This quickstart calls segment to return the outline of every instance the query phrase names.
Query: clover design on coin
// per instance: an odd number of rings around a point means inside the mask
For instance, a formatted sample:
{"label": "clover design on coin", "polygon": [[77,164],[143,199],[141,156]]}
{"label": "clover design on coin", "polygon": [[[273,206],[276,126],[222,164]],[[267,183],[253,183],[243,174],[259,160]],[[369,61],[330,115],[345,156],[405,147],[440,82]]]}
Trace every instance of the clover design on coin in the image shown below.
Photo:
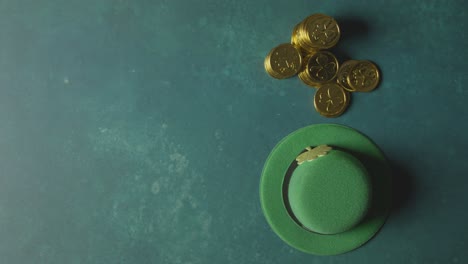
{"label": "clover design on coin", "polygon": [[368,61],[362,61],[358,63],[353,67],[352,66],[351,72],[348,76],[348,82],[351,88],[352,88],[359,92],[368,92],[374,90],[377,86],[379,82],[380,78],[379,73],[377,66],[372,63]]}
{"label": "clover design on coin", "polygon": [[297,65],[292,61],[288,61],[288,59],[284,59],[283,61],[275,61],[275,62],[279,68],[279,71],[282,73],[284,73],[288,71],[297,71]]}
{"label": "clover design on coin", "polygon": [[336,83],[328,83],[318,89],[314,97],[314,105],[317,111],[322,115],[328,117],[335,117],[341,115],[345,111],[349,104],[349,93]]}
{"label": "clover design on coin", "polygon": [[337,43],[340,36],[340,31],[337,22],[332,18],[328,16],[320,16],[322,17],[312,20],[312,26],[310,32],[311,40],[323,46],[320,48],[329,48],[333,46]]}
{"label": "clover design on coin", "polygon": [[309,68],[310,76],[317,81],[327,81],[332,80],[336,76],[338,68],[338,64],[335,57],[331,54],[327,54],[330,52],[321,52],[317,54],[315,59],[309,64]]}
{"label": "clover design on coin", "polygon": [[265,69],[272,77],[280,79],[288,78],[293,76],[297,74],[301,68],[302,64],[302,57],[299,50],[296,47],[289,43],[285,43],[278,46],[271,50],[265,59],[264,63]]}
{"label": "clover design on coin", "polygon": [[276,69],[282,73],[288,75],[297,73],[299,69],[301,62],[301,58],[299,52],[293,47],[289,45],[285,45],[278,48],[280,49],[272,55],[273,64],[276,64]]}
{"label": "clover design on coin", "polygon": [[319,96],[319,102],[323,104],[326,104],[326,110],[327,112],[331,112],[333,107],[333,109],[344,103],[344,98],[336,95],[329,90],[331,89],[326,89],[326,93],[320,93]]}

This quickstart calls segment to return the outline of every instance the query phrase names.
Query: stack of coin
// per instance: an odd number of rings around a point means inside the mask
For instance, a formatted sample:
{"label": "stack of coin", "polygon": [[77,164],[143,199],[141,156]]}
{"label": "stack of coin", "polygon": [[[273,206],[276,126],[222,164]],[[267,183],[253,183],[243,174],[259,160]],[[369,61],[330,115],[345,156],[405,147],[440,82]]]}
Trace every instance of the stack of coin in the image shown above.
{"label": "stack of coin", "polygon": [[325,51],[317,51],[317,52],[306,57],[305,60],[306,61],[304,69],[298,75],[301,80],[306,84],[313,87],[319,87],[325,84],[334,80],[337,75],[339,68],[339,64],[337,59],[331,52]]}
{"label": "stack of coin", "polygon": [[346,90],[350,92],[370,92],[376,88],[380,80],[380,76],[379,71],[376,65],[369,61],[364,61],[350,60],[343,63],[338,73],[337,82],[339,84]]}
{"label": "stack of coin", "polygon": [[334,18],[323,14],[313,14],[305,19],[295,26],[291,39],[291,44],[298,46],[305,57],[304,62],[305,66],[299,74],[299,78],[307,85],[317,88],[321,87],[324,84],[333,81],[337,74],[339,69],[339,64],[337,58],[330,52],[322,50],[328,49],[336,45],[340,37],[340,29],[338,24]]}
{"label": "stack of coin", "polygon": [[265,59],[264,66],[268,74],[273,77],[278,79],[282,79],[291,77],[297,74],[301,70],[302,66],[302,56],[298,48],[291,44],[287,43],[286,44],[282,44],[272,49]]}
{"label": "stack of coin", "polygon": [[335,19],[329,16],[321,14],[313,14],[305,19],[297,25],[295,27],[292,34],[291,43],[297,45],[306,51],[310,53],[314,53],[318,50],[324,49],[328,49],[336,45],[340,37],[340,30],[338,24]]}
{"label": "stack of coin", "polygon": [[331,48],[337,44],[340,38],[340,27],[334,18],[323,14],[313,14],[302,21],[294,27],[291,39],[291,44],[282,44],[272,49],[265,59],[264,66],[268,74],[277,79],[289,78],[296,75],[307,85],[317,89],[314,99],[315,109],[322,115],[326,117],[337,117],[346,111],[351,99],[350,92],[369,92],[376,88],[380,80],[380,75],[376,65],[368,61],[349,60],[340,65],[334,54],[325,50]]}

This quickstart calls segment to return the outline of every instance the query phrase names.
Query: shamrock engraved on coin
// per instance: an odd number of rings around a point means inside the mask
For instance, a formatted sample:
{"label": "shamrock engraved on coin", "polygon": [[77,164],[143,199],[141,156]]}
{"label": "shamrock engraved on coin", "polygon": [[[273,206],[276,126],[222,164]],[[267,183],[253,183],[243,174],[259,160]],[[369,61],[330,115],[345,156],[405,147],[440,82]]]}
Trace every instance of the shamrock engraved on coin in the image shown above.
{"label": "shamrock engraved on coin", "polygon": [[349,104],[350,100],[349,93],[336,83],[328,83],[319,88],[316,93],[314,97],[314,105],[316,110],[322,115],[328,117],[336,117],[340,115],[345,111]]}
{"label": "shamrock engraved on coin", "polygon": [[331,58],[325,54],[319,54],[316,58],[312,65],[310,65],[309,69],[310,75],[314,77],[320,81],[324,81],[331,80],[336,74],[337,70],[337,66],[336,62],[331,60]]}
{"label": "shamrock engraved on coin", "polygon": [[327,105],[326,106],[325,110],[328,112],[334,112],[338,109],[344,104],[345,100],[345,99],[340,93],[333,89],[327,88],[326,87],[326,91],[324,93],[320,93],[319,96],[319,103],[323,104]]}
{"label": "shamrock engraved on coin", "polygon": [[354,84],[358,85],[365,86],[372,82],[376,79],[376,72],[366,68],[361,68],[353,71]]}
{"label": "shamrock engraved on coin", "polygon": [[368,61],[363,61],[358,63],[352,68],[351,73],[348,77],[350,87],[357,91],[368,92],[376,88],[378,84],[379,80],[379,73],[377,67],[372,63]]}
{"label": "shamrock engraved on coin", "polygon": [[282,46],[279,51],[276,51],[272,57],[273,59],[273,63],[277,66],[277,70],[281,72],[282,73],[295,73],[299,70],[298,68],[298,64],[299,66],[301,60],[299,52],[293,47],[291,46]]}
{"label": "shamrock engraved on coin", "polygon": [[324,45],[334,41],[338,35],[339,33],[337,29],[337,25],[335,21],[332,19],[327,17],[323,17],[325,18],[317,19],[315,22],[313,29],[311,33],[311,37],[316,41]]}
{"label": "shamrock engraved on coin", "polygon": [[[288,58],[279,58],[281,59],[280,61],[276,60],[275,62],[277,65],[281,73],[285,73],[287,71],[297,71],[297,69],[296,64],[292,61],[288,61]],[[276,55],[278,56],[279,54],[277,51]]]}
{"label": "shamrock engraved on coin", "polygon": [[291,77],[297,74],[301,67],[302,63],[302,57],[299,50],[296,47],[289,43],[285,43],[278,46],[272,49],[265,59],[264,63],[265,69],[272,77],[280,79],[287,78]]}

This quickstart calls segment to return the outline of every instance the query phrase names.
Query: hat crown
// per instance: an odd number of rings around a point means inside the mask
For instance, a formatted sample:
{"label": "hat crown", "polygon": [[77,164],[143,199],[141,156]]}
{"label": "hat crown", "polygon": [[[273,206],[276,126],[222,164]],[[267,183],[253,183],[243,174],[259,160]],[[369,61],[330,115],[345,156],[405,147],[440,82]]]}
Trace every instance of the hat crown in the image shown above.
{"label": "hat crown", "polygon": [[371,183],[370,178],[365,168],[359,160],[352,155],[346,152],[338,150],[332,150],[326,154],[311,161],[307,161],[299,165],[292,173],[288,188],[287,200],[294,216],[302,227],[311,231],[322,234],[335,234],[344,232],[352,228],[361,222],[366,215],[371,203]]}

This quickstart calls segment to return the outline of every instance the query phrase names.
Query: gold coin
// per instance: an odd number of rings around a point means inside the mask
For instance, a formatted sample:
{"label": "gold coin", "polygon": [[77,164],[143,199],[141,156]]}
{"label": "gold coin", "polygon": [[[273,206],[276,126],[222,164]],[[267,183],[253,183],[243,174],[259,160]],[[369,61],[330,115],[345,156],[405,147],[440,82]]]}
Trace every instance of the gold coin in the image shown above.
{"label": "gold coin", "polygon": [[297,24],[293,30],[293,33],[291,37],[291,44],[295,46],[300,52],[302,56],[303,60],[302,59],[303,63],[305,60],[304,58],[308,55],[309,55],[316,52],[316,50],[307,50],[302,47],[301,47],[297,32],[300,25],[299,23],[298,26]]}
{"label": "gold coin", "polygon": [[339,70],[337,74],[337,83],[341,85],[344,89],[350,92],[354,92],[356,90],[352,88],[351,88],[348,83],[348,75],[350,74],[352,67],[359,61],[353,60],[348,60],[350,61],[346,61],[342,64],[340,66]]}
{"label": "gold coin", "polygon": [[300,79],[306,84],[311,86],[318,87],[333,80],[336,76],[339,68],[339,64],[337,59],[331,52],[325,51],[320,51],[308,57],[307,63],[305,68],[299,75]]}
{"label": "gold coin", "polygon": [[302,64],[302,57],[300,51],[293,44],[286,43],[278,46],[271,50],[267,56],[264,62],[265,70],[273,77],[278,79],[282,79],[291,77],[297,74],[301,70]]}
{"label": "gold coin", "polygon": [[317,19],[323,16],[325,16],[321,14],[313,14],[302,21],[293,29],[292,42],[293,44],[298,45],[302,49],[309,53],[315,53],[318,49],[312,45],[307,29],[306,24],[307,21]]}
{"label": "gold coin", "polygon": [[321,14],[316,14],[318,15],[308,17],[304,23],[304,27],[306,30],[310,43],[311,47],[317,49],[328,49],[336,45],[339,40],[340,36],[340,29],[335,19],[329,16]]}
{"label": "gold coin", "polygon": [[350,101],[350,97],[349,92],[345,91],[342,87],[335,83],[328,83],[319,88],[316,93],[314,97],[314,105],[316,110],[322,115],[326,117],[336,117],[342,114],[346,110],[348,106]]}
{"label": "gold coin", "polygon": [[267,73],[271,76],[278,79],[281,79],[281,77],[280,75],[275,73],[271,67],[271,59],[270,61],[271,55],[272,53],[270,52],[266,57],[264,61],[264,67]]}
{"label": "gold coin", "polygon": [[379,71],[376,65],[371,62],[367,61],[360,61],[354,65],[351,69],[350,73],[347,78],[349,86],[356,91],[361,92],[370,92],[376,88],[380,80],[380,76]]}
{"label": "gold coin", "polygon": [[293,32],[293,33],[291,37],[291,44],[295,45],[299,45],[298,40],[298,34],[297,36],[298,29],[301,24],[298,24],[294,27]]}
{"label": "gold coin", "polygon": [[304,69],[300,72],[299,72],[298,76],[301,81],[307,85],[312,87],[314,88],[318,88],[318,85],[312,81],[309,75],[308,68],[308,61],[309,61],[311,56],[310,55],[304,58],[305,64],[306,62]]}

